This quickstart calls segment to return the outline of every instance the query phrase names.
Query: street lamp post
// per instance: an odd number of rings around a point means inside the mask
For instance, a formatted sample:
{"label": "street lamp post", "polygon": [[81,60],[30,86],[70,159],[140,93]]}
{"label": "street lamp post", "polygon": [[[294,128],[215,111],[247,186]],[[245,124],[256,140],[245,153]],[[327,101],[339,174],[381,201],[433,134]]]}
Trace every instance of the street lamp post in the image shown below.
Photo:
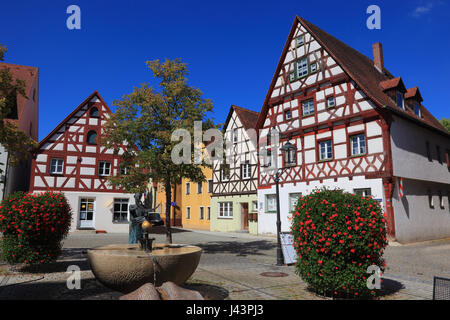
{"label": "street lamp post", "polygon": [[[277,266],[283,266],[283,261],[281,243],[281,224],[280,207],[279,184],[281,173],[288,167],[284,167],[278,169],[275,174],[274,178],[276,186],[276,193],[277,215],[277,223],[276,221],[277,229]],[[285,156],[285,165],[292,166],[296,161],[295,153],[297,149],[294,145],[288,141],[284,146],[280,148],[280,151],[284,152]]]}

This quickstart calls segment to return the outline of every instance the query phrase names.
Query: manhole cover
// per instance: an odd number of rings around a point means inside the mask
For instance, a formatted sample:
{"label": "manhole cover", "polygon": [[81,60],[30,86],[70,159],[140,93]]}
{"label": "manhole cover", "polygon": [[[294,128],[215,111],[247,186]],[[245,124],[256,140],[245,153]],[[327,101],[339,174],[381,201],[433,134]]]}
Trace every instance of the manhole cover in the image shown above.
{"label": "manhole cover", "polygon": [[280,272],[263,272],[265,273],[261,273],[260,275],[266,277],[287,277],[288,275],[288,274]]}

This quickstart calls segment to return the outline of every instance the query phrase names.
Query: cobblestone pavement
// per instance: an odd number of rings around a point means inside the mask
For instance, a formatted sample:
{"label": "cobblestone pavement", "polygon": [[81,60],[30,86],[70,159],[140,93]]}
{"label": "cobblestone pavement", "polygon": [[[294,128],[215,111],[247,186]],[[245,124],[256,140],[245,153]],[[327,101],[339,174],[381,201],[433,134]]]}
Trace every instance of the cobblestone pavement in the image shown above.
{"label": "cobblestone pavement", "polygon": [[[237,233],[219,233],[200,231],[196,232],[176,230],[173,235],[173,242],[197,245],[204,249],[199,266],[185,287],[199,291],[206,299],[257,300],[275,300],[279,299],[312,300],[326,299],[307,290],[307,285],[296,275],[294,266],[276,266],[276,239],[272,237],[263,237]],[[98,283],[90,270],[86,255],[86,249],[113,243],[126,243],[129,237],[125,234],[91,234],[73,233],[64,241],[64,254],[57,263],[32,270],[19,272],[0,264],[0,299],[118,299],[121,294],[110,290]],[[390,269],[383,275],[383,288],[386,295],[380,299],[411,300],[424,300],[432,298],[432,275],[449,276],[450,240],[402,246],[398,245],[388,247],[384,256]],[[68,275],[66,271],[69,265],[77,265],[81,268],[82,290],[69,290],[66,285]],[[156,242],[164,242],[165,238],[164,231],[156,231]],[[283,277],[268,277],[260,274],[269,272],[283,273]]]}

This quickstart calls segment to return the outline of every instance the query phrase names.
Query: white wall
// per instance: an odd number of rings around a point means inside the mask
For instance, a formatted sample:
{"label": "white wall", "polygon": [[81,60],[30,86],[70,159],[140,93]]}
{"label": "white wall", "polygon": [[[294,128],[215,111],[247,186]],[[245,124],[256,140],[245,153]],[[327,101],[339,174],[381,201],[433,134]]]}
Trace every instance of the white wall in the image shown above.
{"label": "white wall", "polygon": [[[450,138],[433,132],[416,124],[394,115],[391,127],[391,139],[394,176],[413,179],[431,181],[447,184],[450,184],[450,172],[446,163],[445,152],[450,149]],[[426,145],[427,140],[430,144],[430,149],[433,160],[431,163],[428,159]],[[436,145],[440,146],[442,164],[438,162]]]}
{"label": "white wall", "polygon": [[[97,230],[104,230],[110,233],[129,233],[129,223],[113,223],[113,210],[114,198],[125,198],[129,199],[129,205],[135,204],[134,195],[132,194],[108,193],[94,193],[72,192],[64,192],[64,193],[72,209],[72,221],[70,231],[71,232],[75,231],[79,224],[79,214],[80,198],[95,198],[94,227]],[[129,219],[129,212],[128,217]]]}
{"label": "white wall", "polygon": [[[280,185],[280,204],[281,226],[282,232],[289,232],[291,224],[288,219],[290,215],[289,210],[289,193],[302,193],[302,195],[310,194],[315,188],[319,188],[325,186],[331,189],[339,188],[352,193],[354,189],[371,188],[372,196],[376,199],[381,199],[385,204],[384,189],[381,179],[367,179],[363,176],[355,176],[352,181],[347,178],[339,178],[337,182],[333,180],[324,180],[322,184],[318,181],[311,182],[308,186],[305,182],[295,184],[296,186],[292,184],[285,184],[282,188]],[[271,189],[262,189],[258,190],[258,234],[276,234],[276,213],[266,213],[266,205],[265,196],[268,194],[276,194],[276,189],[274,185]]]}
{"label": "white wall", "polygon": [[[449,206],[450,184],[441,184],[408,179],[403,179],[404,197],[400,199],[398,191],[398,184],[393,197],[393,202],[395,217],[396,239],[401,243],[415,242],[436,239],[446,238],[450,237],[450,210]],[[428,191],[430,191],[434,202],[434,209],[430,208],[429,201]],[[439,191],[443,198],[444,208],[441,208],[439,200]]]}

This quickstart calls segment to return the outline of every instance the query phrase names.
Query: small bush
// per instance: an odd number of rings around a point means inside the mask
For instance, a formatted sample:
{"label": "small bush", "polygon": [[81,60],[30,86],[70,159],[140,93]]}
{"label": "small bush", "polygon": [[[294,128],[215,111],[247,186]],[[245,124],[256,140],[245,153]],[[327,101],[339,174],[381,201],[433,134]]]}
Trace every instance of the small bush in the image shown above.
{"label": "small bush", "polygon": [[39,263],[45,263],[53,261],[58,257],[61,252],[61,242],[67,235],[70,227],[72,215],[70,207],[66,199],[63,194],[48,192],[39,195],[17,192],[4,199],[0,206],[0,230],[3,234],[3,238],[1,244],[1,249],[2,259],[10,263],[24,263],[28,264]]}
{"label": "small bush", "polygon": [[294,243],[298,256],[298,260],[296,265],[297,273],[309,286],[315,292],[323,295],[346,298],[365,298],[376,295],[375,291],[367,288],[367,279],[374,273],[367,273],[367,268],[372,265],[376,265],[384,272],[385,263],[382,257],[387,243],[385,221],[379,202],[369,197],[368,198],[346,193],[341,190],[334,190],[320,189],[313,192],[309,195],[300,198],[292,215],[292,233],[294,237]]}

